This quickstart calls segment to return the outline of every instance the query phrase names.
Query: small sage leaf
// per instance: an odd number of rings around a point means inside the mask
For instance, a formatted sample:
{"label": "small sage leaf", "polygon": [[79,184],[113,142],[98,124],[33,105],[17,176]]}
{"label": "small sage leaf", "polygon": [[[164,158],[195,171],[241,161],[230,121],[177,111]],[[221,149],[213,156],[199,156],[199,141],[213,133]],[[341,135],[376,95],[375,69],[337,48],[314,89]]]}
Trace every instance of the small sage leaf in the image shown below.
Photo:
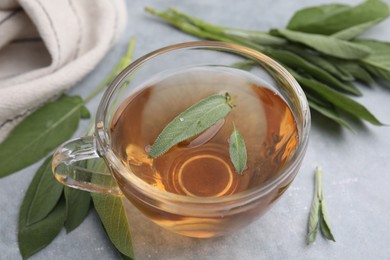
{"label": "small sage leaf", "polygon": [[63,187],[54,177],[52,173],[51,166],[51,162],[52,158],[50,155],[43,163],[36,173],[26,193],[25,200],[29,201],[24,204],[26,212],[25,221],[26,225],[31,225],[45,218],[53,209],[57,204],[62,194]]}
{"label": "small sage leaf", "polygon": [[87,216],[89,211],[91,199],[90,193],[88,192],[68,187],[64,187],[64,192],[66,203],[66,209],[67,217],[65,223],[65,228],[68,233],[72,231],[80,225],[84,220]]}
{"label": "small sage leaf", "polygon": [[80,118],[86,115],[83,100],[78,96],[68,96],[64,95],[58,100],[48,103],[37,110],[24,119],[20,124],[15,127],[4,142],[0,144],[0,177],[6,176],[36,162],[45,156],[53,149],[70,138],[76,130],[78,126]]}
{"label": "small sage leaf", "polygon": [[322,199],[321,203],[320,216],[321,216],[320,229],[324,237],[329,240],[335,241],[334,235],[333,235],[330,227],[325,204],[324,200]]}
{"label": "small sage leaf", "polygon": [[216,123],[218,121],[223,118],[232,110],[232,106],[229,93],[224,94],[226,95],[214,95],[206,98],[191,106],[172,120],[162,131],[153,144],[150,151],[149,156],[153,158],[159,157],[175,145],[189,138],[197,135]]}
{"label": "small sage leaf", "polygon": [[316,236],[318,231],[319,225],[319,218],[320,206],[320,202],[317,196],[316,195],[313,199],[312,205],[310,211],[308,227],[308,235],[307,233],[306,241],[308,245],[315,241]]}
{"label": "small sage leaf", "polygon": [[229,150],[230,158],[237,172],[237,173],[242,174],[246,167],[247,161],[247,153],[245,144],[244,140],[242,136],[235,126],[234,125],[234,129],[230,137],[229,144]]}
{"label": "small sage leaf", "polygon": [[325,54],[339,58],[356,60],[368,57],[372,52],[370,48],[365,46],[360,45],[352,42],[342,40],[332,37],[330,37],[318,34],[312,34],[279,29],[270,32],[276,35],[281,35],[291,41],[300,43],[312,48],[313,49]]}

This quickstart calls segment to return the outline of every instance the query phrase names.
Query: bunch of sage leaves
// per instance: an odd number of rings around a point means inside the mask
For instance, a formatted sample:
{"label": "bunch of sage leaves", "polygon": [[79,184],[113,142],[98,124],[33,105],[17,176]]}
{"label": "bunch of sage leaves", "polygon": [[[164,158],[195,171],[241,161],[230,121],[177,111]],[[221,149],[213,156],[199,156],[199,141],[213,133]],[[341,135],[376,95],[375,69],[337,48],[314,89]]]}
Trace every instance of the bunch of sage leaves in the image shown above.
{"label": "bunch of sage leaves", "polygon": [[183,31],[198,37],[203,38],[239,44],[259,51],[271,57],[283,65],[292,74],[302,87],[308,99],[311,109],[345,127],[352,130],[350,123],[344,118],[359,120],[364,120],[375,125],[383,125],[366,107],[346,95],[361,96],[360,90],[354,85],[354,80],[369,85],[376,79],[390,82],[390,43],[375,40],[357,39],[358,36],[373,26],[387,18],[390,14],[388,5],[379,0],[368,0],[358,5],[352,6],[341,4],[329,4],[306,8],[295,13],[289,22],[286,29],[273,29],[268,32],[230,28],[209,23],[172,8],[162,11],[158,11],[148,7],[145,10]]}
{"label": "bunch of sage leaves", "polygon": [[[19,249],[23,258],[29,257],[49,245],[64,226],[68,233],[72,231],[82,223],[88,214],[91,204],[91,196],[95,208],[108,235],[121,256],[126,259],[134,259],[131,237],[123,204],[120,198],[107,195],[95,194],[63,186],[55,180],[51,167],[52,156],[50,155],[44,161],[33,178],[27,190],[19,211],[18,239]],[[136,39],[132,38],[128,46],[126,54],[119,60],[114,68],[104,81],[84,99],[79,96],[69,96],[65,94],[55,100],[44,105],[29,115],[18,125],[12,131],[0,146],[0,177],[5,177],[38,161],[47,156],[55,148],[73,136],[81,119],[90,117],[90,113],[85,105],[106,87],[113,79],[119,73],[130,63]],[[92,165],[85,165],[92,170],[106,170],[101,163],[97,162]],[[86,133],[91,134],[93,125],[92,121]]]}

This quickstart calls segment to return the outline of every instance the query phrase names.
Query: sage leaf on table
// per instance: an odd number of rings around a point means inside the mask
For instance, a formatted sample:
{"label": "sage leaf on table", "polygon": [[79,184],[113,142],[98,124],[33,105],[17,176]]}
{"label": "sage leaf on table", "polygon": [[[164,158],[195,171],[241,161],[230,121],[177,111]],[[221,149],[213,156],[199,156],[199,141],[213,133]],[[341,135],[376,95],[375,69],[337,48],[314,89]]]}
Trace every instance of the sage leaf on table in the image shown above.
{"label": "sage leaf on table", "polygon": [[[63,189],[63,185],[58,182],[54,177],[52,173],[51,167],[51,163],[52,157],[48,157],[44,162],[35,175],[26,193],[24,200],[28,200],[29,202],[26,206],[26,212],[27,212],[25,220],[26,225],[30,225],[35,223],[45,218],[52,210],[56,205],[60,198],[62,194]],[[27,199],[27,193],[29,197]]]}
{"label": "sage leaf on table", "polygon": [[62,185],[56,181],[51,171],[51,157],[48,157],[39,169],[33,179],[26,193],[21,206],[19,214],[18,235],[18,239],[19,249],[23,258],[27,258],[48,245],[57,235],[60,231],[65,221],[66,213],[65,202],[60,197],[62,193]]}
{"label": "sage leaf on table", "polygon": [[330,4],[306,8],[296,12],[289,22],[287,26],[288,29],[302,32],[319,34],[330,35],[355,26],[380,19],[384,19],[389,16],[389,8],[385,3],[379,0],[368,0],[356,6],[352,6],[340,4]]}
{"label": "sage leaf on table", "polygon": [[365,59],[361,60],[361,65],[368,70],[374,75],[386,81],[390,81],[390,43],[372,40],[357,40],[356,43],[369,47],[374,51],[372,55]]}
{"label": "sage leaf on table", "polygon": [[[309,52],[302,48],[297,46],[291,45],[287,46],[285,46],[285,49],[296,54],[305,60],[333,75],[333,76],[342,81],[346,81],[347,82],[352,81],[355,79],[350,73],[346,73],[346,72],[339,69],[332,62],[328,61],[325,57]],[[349,62],[352,63],[356,63],[354,62]]]}
{"label": "sage leaf on table", "polygon": [[[126,213],[126,209],[121,198],[121,197],[103,194],[93,193],[91,194],[94,206],[107,233],[111,241],[119,252],[135,260],[131,236]],[[107,172],[108,170],[102,160],[100,160],[88,167],[93,170],[100,172]],[[107,187],[114,186],[116,184],[113,178],[105,178],[103,179],[98,179],[103,186]]]}
{"label": "sage leaf on table", "polygon": [[308,231],[306,241],[308,245],[315,241],[316,235],[319,229],[320,229],[324,237],[329,240],[336,241],[333,235],[330,227],[327,213],[324,200],[323,191],[322,176],[323,174],[321,169],[318,166],[315,171],[315,188],[314,195],[309,217],[308,226]]}
{"label": "sage leaf on table", "polygon": [[334,108],[332,108],[325,106],[319,104],[312,100],[314,98],[310,98],[309,103],[310,108],[314,109],[316,111],[343,126],[348,129],[352,131],[352,127],[344,120],[338,115]]}
{"label": "sage leaf on table", "polygon": [[312,48],[319,52],[332,56],[340,58],[347,59],[355,60],[362,59],[368,57],[372,53],[371,48],[364,46],[351,42],[342,40],[332,37],[325,36],[318,34],[311,34],[307,33],[299,32],[283,29],[279,29],[277,30],[272,30],[271,34],[285,37],[286,38],[291,41],[300,43]]}
{"label": "sage leaf on table", "polygon": [[244,140],[244,139],[241,134],[234,125],[234,129],[230,137],[229,142],[229,152],[231,160],[237,172],[241,175],[242,173],[245,169],[247,162],[247,153],[246,146]]}
{"label": "sage leaf on table", "polygon": [[6,176],[36,162],[45,156],[53,149],[71,137],[77,128],[80,119],[89,115],[80,96],[69,96],[65,95],[57,100],[46,104],[33,113],[28,116],[19,124],[14,128],[4,142],[0,144],[0,177]]}
{"label": "sage leaf on table", "polygon": [[291,52],[285,50],[271,49],[267,49],[266,53],[273,57],[283,64],[290,67],[302,70],[308,73],[318,80],[328,84],[334,88],[341,91],[358,96],[362,93],[355,87],[341,82],[325,70],[305,60],[299,56]]}
{"label": "sage leaf on table", "polygon": [[334,61],[333,63],[337,69],[339,69],[341,73],[347,74],[354,78],[354,79],[359,81],[368,85],[371,85],[374,81],[374,80],[370,73],[365,69],[358,63],[354,62],[338,61]]}
{"label": "sage leaf on table", "polygon": [[91,196],[89,192],[83,191],[68,187],[64,187],[64,194],[66,202],[66,212],[67,216],[64,225],[68,233],[72,231],[80,225],[84,220],[87,216],[90,208]]}
{"label": "sage leaf on table", "polygon": [[335,106],[347,112],[348,112],[356,117],[367,121],[374,125],[379,125],[377,126],[383,125],[376,117],[367,110],[364,106],[353,100],[345,96],[323,84],[313,79],[306,78],[291,70],[290,72],[302,86],[304,89],[312,91],[316,93],[327,100]]}
{"label": "sage leaf on table", "polygon": [[181,113],[170,122],[162,131],[153,144],[150,151],[149,156],[153,158],[159,157],[175,145],[202,132],[213,125],[228,114],[229,114],[233,107],[230,96],[227,92],[225,95],[214,95],[206,98],[193,105]]}

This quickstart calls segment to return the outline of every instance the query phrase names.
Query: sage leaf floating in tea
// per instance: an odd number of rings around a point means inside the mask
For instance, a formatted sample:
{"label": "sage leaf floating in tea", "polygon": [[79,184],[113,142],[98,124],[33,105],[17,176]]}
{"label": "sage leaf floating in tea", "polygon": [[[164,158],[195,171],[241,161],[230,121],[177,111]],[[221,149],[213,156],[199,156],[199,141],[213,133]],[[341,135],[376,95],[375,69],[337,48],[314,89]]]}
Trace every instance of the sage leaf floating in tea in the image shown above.
{"label": "sage leaf floating in tea", "polygon": [[229,114],[233,107],[230,96],[227,92],[225,95],[214,95],[206,98],[193,105],[178,115],[164,128],[155,141],[150,150],[149,156],[153,158],[159,157],[175,145],[187,139],[197,135],[213,125],[228,114]]}
{"label": "sage leaf floating in tea", "polygon": [[320,229],[325,238],[329,240],[335,241],[335,240],[330,227],[326,209],[324,200],[323,191],[322,176],[323,174],[321,169],[318,166],[315,171],[315,189],[314,196],[310,212],[308,224],[308,232],[306,241],[308,245],[315,241],[316,235],[319,229]]}
{"label": "sage leaf floating in tea", "polygon": [[237,173],[242,174],[245,169],[247,162],[247,153],[245,144],[244,140],[242,136],[235,126],[234,125],[234,129],[230,137],[229,146],[229,152],[231,160],[237,172]]}

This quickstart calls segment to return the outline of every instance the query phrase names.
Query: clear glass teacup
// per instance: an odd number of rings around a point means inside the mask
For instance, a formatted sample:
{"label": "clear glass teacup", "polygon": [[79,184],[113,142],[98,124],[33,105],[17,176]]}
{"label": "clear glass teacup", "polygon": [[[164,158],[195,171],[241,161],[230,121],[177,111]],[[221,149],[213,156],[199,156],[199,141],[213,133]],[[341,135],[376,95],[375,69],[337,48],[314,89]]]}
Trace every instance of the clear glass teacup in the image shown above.
{"label": "clear glass teacup", "polygon": [[[134,61],[116,77],[106,91],[97,110],[94,136],[81,137],[66,142],[56,150],[53,159],[53,171],[56,179],[65,185],[83,190],[125,197],[152,221],[169,230],[187,236],[204,238],[225,235],[251,223],[269,209],[274,202],[283,194],[296,176],[306,151],[310,126],[310,113],[306,98],[298,83],[283,67],[270,58],[254,50],[230,43],[200,41],[173,45],[152,52]],[[232,113],[203,134],[177,145],[160,158],[149,158],[148,153],[153,141],[173,116],[208,95],[228,92],[237,103]],[[230,129],[233,122],[243,134],[248,152],[248,163],[242,175],[236,172],[227,152],[229,143],[224,129]],[[106,170],[94,170],[93,165],[103,165]],[[250,64],[250,70],[242,70],[242,64]],[[278,104],[284,104],[283,110]],[[241,98],[241,91],[246,98]]]}

